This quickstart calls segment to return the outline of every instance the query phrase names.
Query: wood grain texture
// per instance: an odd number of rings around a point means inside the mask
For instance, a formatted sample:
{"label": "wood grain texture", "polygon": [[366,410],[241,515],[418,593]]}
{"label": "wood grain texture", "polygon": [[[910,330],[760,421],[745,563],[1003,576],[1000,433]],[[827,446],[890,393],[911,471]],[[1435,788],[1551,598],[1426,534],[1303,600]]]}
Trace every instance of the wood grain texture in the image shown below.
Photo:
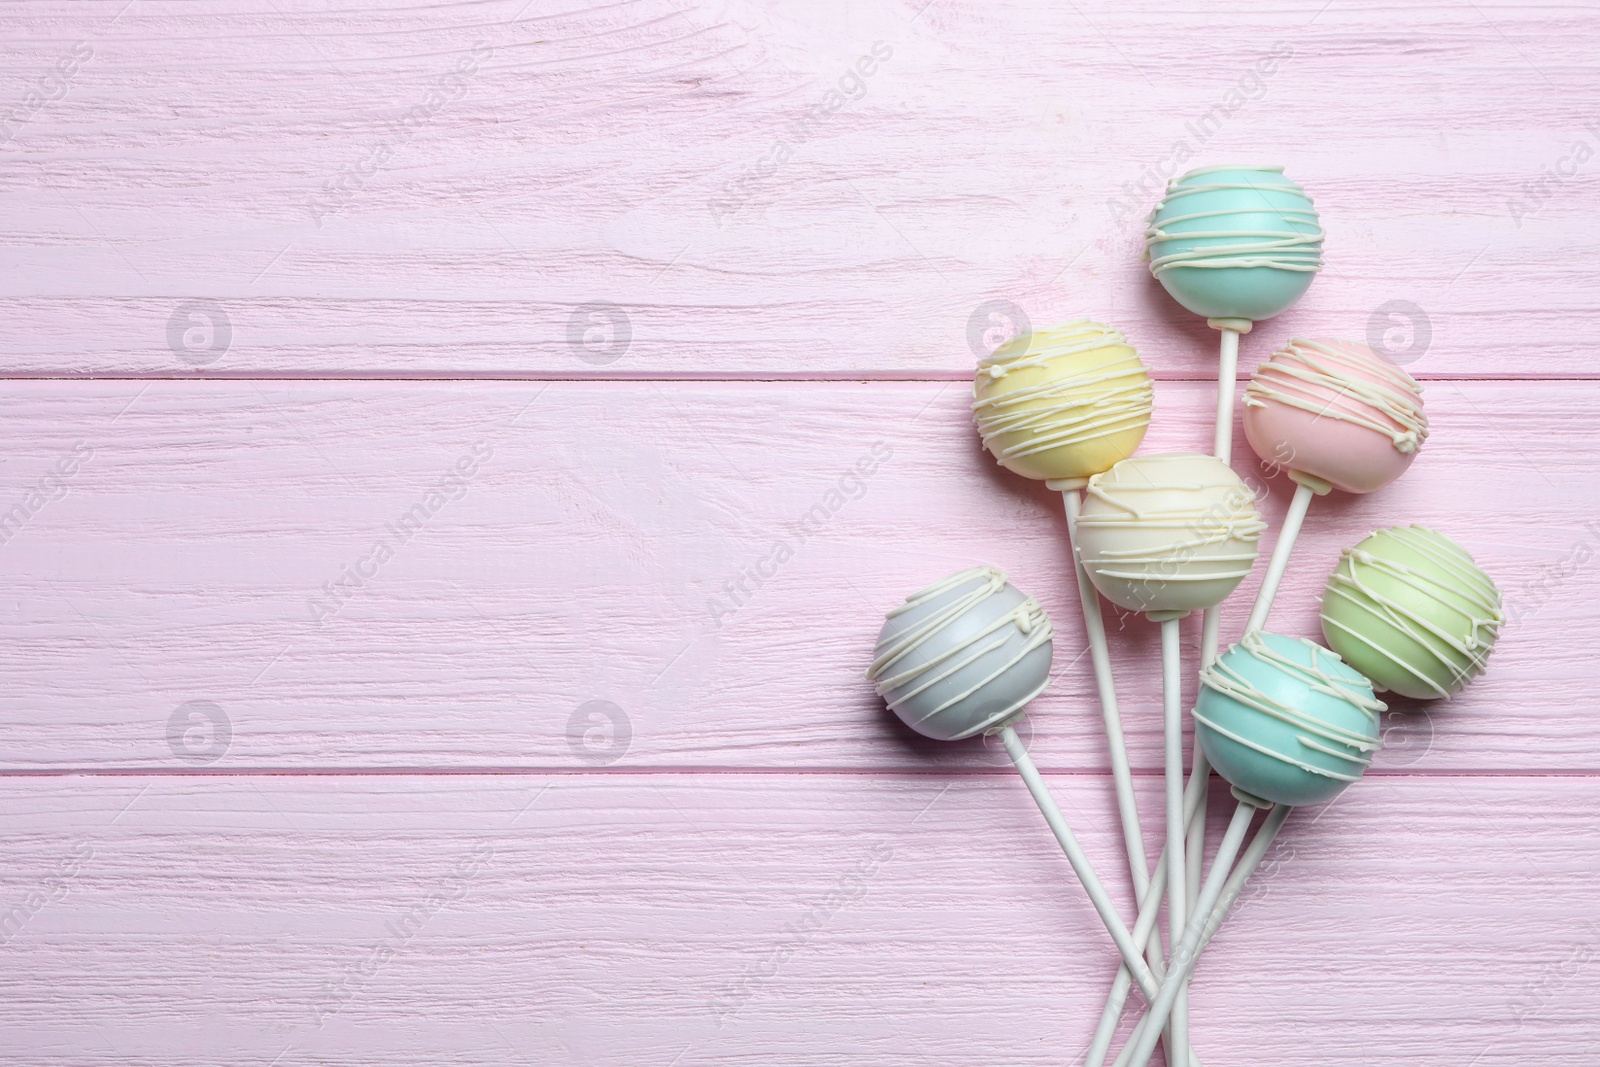
{"label": "wood grain texture", "polygon": [[[182,767],[166,728],[181,703],[213,700],[232,724],[223,767],[586,767],[568,722],[588,700],[612,701],[629,720],[630,739],[601,749],[620,767],[993,768],[996,752],[916,741],[883,711],[862,673],[884,611],[928,582],[979,560],[999,564],[1046,604],[1060,630],[1055,681],[1031,719],[1042,761],[1059,769],[1102,769],[1105,748],[1073,590],[1067,579],[1059,496],[1000,470],[977,444],[963,385],[932,383],[39,383],[15,384],[4,417],[14,433],[1,500],[22,501],[60,457],[91,450],[65,489],[0,548],[0,574],[13,609],[0,618],[0,704],[8,767]],[[1600,767],[1600,723],[1575,699],[1593,668],[1569,650],[1600,639],[1600,579],[1592,505],[1572,491],[1592,462],[1566,435],[1600,419],[1600,385],[1460,383],[1430,387],[1434,435],[1403,480],[1369,498],[1335,495],[1315,503],[1273,617],[1282,631],[1316,635],[1316,599],[1341,550],[1379,525],[1421,521],[1462,540],[1505,589],[1513,620],[1483,682],[1447,705],[1396,704],[1391,740],[1413,767],[1567,771]],[[1108,610],[1136,763],[1149,770],[1160,763],[1156,627]],[[1148,450],[1203,447],[1211,386],[1162,382]],[[1289,494],[1242,456],[1237,467],[1263,487],[1263,511],[1276,524]],[[1225,635],[1241,628],[1259,573],[1227,605]],[[463,459],[475,470],[429,498]]]}
{"label": "wood grain texture", "polygon": [[[8,933],[0,982],[0,1055],[41,1065],[363,1062],[367,1064],[678,1063],[1064,1063],[1084,1046],[1116,956],[1018,780],[726,775],[634,777],[96,779],[0,782],[8,824],[0,845],[0,902],[10,909],[34,890],[53,897]],[[1600,927],[1594,923],[1592,881],[1600,847],[1590,829],[1600,787],[1593,779],[1432,778],[1364,782],[1328,808],[1298,812],[1200,967],[1194,998],[1194,1043],[1217,1062],[1268,1067],[1317,1048],[1318,1063],[1451,1063],[1593,1063],[1600,998]],[[1093,859],[1110,868],[1118,851],[1113,819],[1096,781],[1050,776]],[[1393,854],[1404,853],[1412,881],[1397,880]]]}
{"label": "wood grain texture", "polygon": [[[1166,297],[1141,263],[1140,219],[1168,177],[1203,162],[1279,161],[1314,194],[1329,234],[1326,269],[1299,305],[1242,339],[1242,372],[1291,335],[1348,335],[1392,346],[1427,386],[1434,435],[1405,479],[1379,494],[1316,501],[1273,618],[1277,629],[1314,635],[1317,593],[1339,550],[1378,525],[1424,521],[1466,544],[1505,590],[1511,619],[1483,682],[1449,705],[1395,702],[1372,775],[1327,809],[1298,812],[1196,977],[1192,1029],[1206,1063],[1586,1067],[1598,1058],[1600,726],[1592,709],[1600,631],[1595,272],[1600,263],[1594,10],[1508,3],[1078,4],[925,0],[483,0],[425,5],[39,0],[0,10],[0,777],[0,1062],[34,1065],[911,1065],[1070,1064],[1086,1043],[1115,959],[1020,784],[993,746],[924,743],[893,723],[861,676],[882,612],[925,582],[977,561],[1000,563],[1050,610],[1058,631],[1055,676],[1023,731],[1119,903],[1128,897],[1057,497],[998,469],[977,445],[964,396],[974,358],[1020,311],[1036,326],[1087,315],[1123,326],[1162,383],[1147,450],[1208,447],[1216,336]],[[1155,627],[1112,616],[1113,651],[1144,812],[1160,812]],[[1237,634],[1256,578],[1226,606],[1225,636]],[[1269,484],[1261,508],[1275,527],[1289,494]]]}
{"label": "wood grain texture", "polygon": [[[1293,4],[1223,13],[1211,4],[899,3],[619,2],[588,7],[506,1],[389,9],[302,9],[277,5],[17,5],[0,14],[0,105],[13,101],[0,168],[7,270],[0,284],[0,371],[12,374],[193,374],[192,354],[169,343],[168,320],[187,300],[216,300],[232,332],[220,354],[204,339],[206,374],[575,376],[597,373],[566,341],[575,308],[605,300],[626,308],[633,338],[609,375],[964,375],[971,364],[968,316],[991,298],[1014,302],[1037,324],[1090,315],[1122,324],[1163,375],[1209,376],[1215,337],[1160,292],[1139,261],[1141,220],[1167,178],[1193,164],[1244,159],[1285,163],[1315,194],[1329,232],[1327,269],[1304,302],[1245,340],[1244,367],[1291,335],[1365,336],[1377,309],[1398,298],[1422,309],[1432,341],[1411,366],[1426,376],[1589,376],[1597,241],[1593,162],[1600,140],[1589,105],[1600,85],[1586,42],[1592,11],[1511,4]],[[794,130],[878,41],[892,53],[841,108]],[[22,103],[78,40],[91,53],[40,108]],[[1254,66],[1276,48],[1288,56],[1266,76]]]}

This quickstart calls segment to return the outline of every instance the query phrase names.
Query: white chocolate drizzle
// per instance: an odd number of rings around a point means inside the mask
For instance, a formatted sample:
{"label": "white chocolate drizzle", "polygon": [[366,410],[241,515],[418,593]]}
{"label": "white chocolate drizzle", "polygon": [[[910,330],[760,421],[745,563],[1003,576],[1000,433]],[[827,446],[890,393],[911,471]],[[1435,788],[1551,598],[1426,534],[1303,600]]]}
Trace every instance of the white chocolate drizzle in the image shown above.
{"label": "white chocolate drizzle", "polygon": [[[1110,506],[1111,512],[1081,514],[1079,528],[1171,530],[1171,540],[1138,548],[1099,548],[1095,557],[1083,559],[1086,566],[1106,577],[1160,582],[1238,580],[1248,575],[1258,554],[1257,544],[1266,526],[1255,507],[1252,494],[1236,476],[1229,480],[1145,480],[1121,479],[1108,482],[1118,468],[1090,480],[1086,493]],[[1155,464],[1169,462],[1188,464],[1197,457],[1186,454],[1140,456],[1135,461],[1143,472]],[[1193,560],[1208,565],[1199,573],[1186,573],[1182,567]],[[1209,550],[1234,543],[1241,546],[1239,551],[1212,554]],[[1230,570],[1212,569],[1215,564],[1235,564]]]}
{"label": "white chocolate drizzle", "polygon": [[[1449,539],[1424,526],[1415,524],[1383,530],[1388,536],[1429,561],[1430,570],[1422,570],[1356,546],[1343,550],[1341,562],[1330,578],[1323,598],[1340,597],[1398,630],[1432,655],[1438,665],[1450,671],[1452,685],[1442,687],[1425,665],[1414,664],[1322,613],[1323,625],[1342,632],[1446,698],[1481,674],[1504,621],[1500,591],[1465,551]],[[1422,602],[1439,602],[1467,616],[1467,632],[1453,632],[1435,624],[1404,601],[1383,595],[1362,577],[1366,567],[1414,590]]]}
{"label": "white chocolate drizzle", "polygon": [[[967,569],[924,588],[887,613],[889,620],[918,608],[969,583],[974,589],[954,599],[912,628],[878,645],[873,662],[865,674],[895,713],[916,696],[1004,646],[1013,638],[1012,626],[1026,637],[1012,656],[970,687],[952,696],[922,716],[923,721],[932,718],[980,690],[1021,662],[1029,653],[1050,642],[1054,633],[1049,618],[1036,598],[1029,597],[976,632],[921,661],[906,663],[913,653],[940,637],[948,626],[1008,586],[1008,576],[997,568],[984,566]],[[1008,718],[1036,697],[1048,682],[1048,678],[1038,688],[1014,702],[996,720]],[[889,694],[910,685],[891,702]]]}
{"label": "white chocolate drizzle", "polygon": [[[1428,437],[1428,420],[1422,408],[1420,384],[1405,371],[1373,353],[1366,345],[1343,341],[1352,348],[1338,348],[1319,340],[1293,339],[1259,366],[1244,394],[1244,406],[1260,408],[1274,402],[1369,429],[1388,437],[1398,452],[1413,453]],[[1354,376],[1346,369],[1353,363],[1384,380],[1380,383]]]}
{"label": "white chocolate drizzle", "polygon": [[[1282,167],[1215,166],[1193,170],[1169,183],[1166,196],[1151,213],[1145,235],[1154,277],[1176,267],[1209,269],[1263,267],[1300,272],[1316,272],[1322,268],[1321,249],[1324,236],[1314,204],[1297,183],[1255,185],[1247,182],[1221,180],[1190,182],[1207,174],[1244,170],[1281,174]],[[1163,209],[1187,196],[1224,190],[1278,192],[1296,195],[1305,201],[1305,208],[1278,207],[1265,200],[1258,208],[1198,211],[1166,218],[1158,225],[1155,220]],[[1244,229],[1227,227],[1226,220],[1242,213],[1274,212],[1284,219],[1284,229]],[[1163,242],[1221,238],[1230,243],[1205,246],[1159,255],[1156,247]],[[1181,222],[1217,219],[1217,228],[1176,232],[1164,228]],[[1290,228],[1293,222],[1308,225],[1315,230],[1309,233]]]}
{"label": "white chocolate drizzle", "polygon": [[[977,397],[982,380],[997,381],[1022,368],[1051,367],[1089,352],[1129,344],[1120,330],[1082,318],[1051,330],[1022,335],[979,362],[972,407],[983,444],[999,459],[1010,459],[1090,441],[1118,432],[1148,424],[1153,406],[1153,389],[1142,363],[1133,355],[1072,374],[1069,366],[1049,379],[1032,386]],[[1015,434],[1018,439],[996,450],[996,437]]]}
{"label": "white chocolate drizzle", "polygon": [[[1388,707],[1369,693],[1353,688],[1350,679],[1337,677],[1321,665],[1326,656],[1340,663],[1338,655],[1302,638],[1294,639],[1311,649],[1311,664],[1303,663],[1272,648],[1258,631],[1251,631],[1235,647],[1201,671],[1200,685],[1297,729],[1297,739],[1304,747],[1350,764],[1348,773],[1310,764],[1223,727],[1202,715],[1198,705],[1192,713],[1196,721],[1218,734],[1259,753],[1310,773],[1347,783],[1358,780],[1372,761],[1372,754],[1380,747],[1378,715]],[[1363,713],[1372,730],[1364,734],[1345,729],[1270,696],[1228,663],[1233,651],[1240,650],[1262,664],[1301,680],[1310,690],[1342,701]]]}

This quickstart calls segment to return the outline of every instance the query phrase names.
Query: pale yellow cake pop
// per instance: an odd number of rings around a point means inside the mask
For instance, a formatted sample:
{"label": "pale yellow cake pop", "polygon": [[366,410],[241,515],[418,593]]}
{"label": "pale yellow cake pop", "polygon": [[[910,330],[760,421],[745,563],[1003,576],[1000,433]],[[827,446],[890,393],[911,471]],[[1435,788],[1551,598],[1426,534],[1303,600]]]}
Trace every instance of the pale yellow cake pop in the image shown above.
{"label": "pale yellow cake pop", "polygon": [[1104,471],[1131,455],[1143,440],[1151,417],[1153,392],[1145,366],[1120,330],[1088,320],[1080,320],[1057,327],[1020,334],[978,364],[972,409],[984,444],[1003,466],[1023,476],[1041,480],[1083,479]]}

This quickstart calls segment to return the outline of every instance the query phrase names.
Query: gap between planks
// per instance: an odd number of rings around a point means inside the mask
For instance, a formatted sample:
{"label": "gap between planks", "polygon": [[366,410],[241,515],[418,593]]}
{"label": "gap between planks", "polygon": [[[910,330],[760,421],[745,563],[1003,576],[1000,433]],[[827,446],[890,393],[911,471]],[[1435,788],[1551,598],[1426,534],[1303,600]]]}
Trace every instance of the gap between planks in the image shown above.
{"label": "gap between planks", "polygon": [[[347,766],[320,768],[289,767],[191,768],[101,768],[82,766],[31,769],[15,768],[0,770],[0,780],[27,778],[100,777],[160,778],[231,777],[555,777],[635,777],[694,776],[922,778],[1012,778],[1015,771],[1008,767],[877,768],[700,766],[597,768],[494,766],[444,768],[419,766],[373,767]],[[1487,778],[1500,779],[1600,779],[1600,768],[1536,771],[1525,769],[1484,769],[1443,767],[1426,769],[1370,769],[1363,779],[1420,780]],[[1111,780],[1110,771],[1039,769],[1043,776],[1062,779]],[[1161,768],[1133,769],[1133,778],[1159,781],[1164,773]]]}
{"label": "gap between planks", "polygon": [[[82,374],[30,373],[23,371],[0,371],[0,381],[19,382],[175,382],[198,381],[235,382],[394,382],[463,383],[481,382],[616,383],[770,383],[803,384],[947,383],[972,381],[971,372],[857,372],[780,374],[769,372],[710,374],[695,372],[584,373],[556,374],[541,372],[520,373],[505,371],[470,374],[448,373],[322,373],[313,371],[264,375],[247,372]],[[1447,384],[1452,382],[1475,383],[1591,383],[1600,381],[1600,372],[1585,375],[1489,374],[1480,375],[1457,373],[1434,375],[1418,372],[1412,375],[1418,382]],[[1149,371],[1150,379],[1161,382],[1215,382],[1215,375]],[[1248,384],[1252,374],[1241,373],[1236,380]]]}

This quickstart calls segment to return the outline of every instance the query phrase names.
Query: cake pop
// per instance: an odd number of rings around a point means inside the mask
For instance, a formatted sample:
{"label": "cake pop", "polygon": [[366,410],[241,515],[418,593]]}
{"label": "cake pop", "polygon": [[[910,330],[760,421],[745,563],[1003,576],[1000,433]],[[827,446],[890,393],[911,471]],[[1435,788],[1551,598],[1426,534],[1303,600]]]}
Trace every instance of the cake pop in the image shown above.
{"label": "cake pop", "polygon": [[1001,727],[1021,716],[1026,705],[1048,685],[1053,630],[1040,604],[1010,585],[1005,574],[995,568],[981,567],[961,571],[914,594],[887,614],[868,675],[891,711],[916,732],[937,740],[958,740]]}
{"label": "cake pop", "polygon": [[1131,454],[1144,439],[1152,412],[1153,392],[1145,366],[1120,330],[1088,320],[1078,320],[1053,329],[1023,333],[980,361],[974,387],[973,410],[982,441],[1004,467],[1026,477],[1042,480],[1067,480],[1091,477]]}
{"label": "cake pop", "polygon": [[963,570],[914,594],[886,616],[867,675],[892,711],[911,728],[934,739],[956,740],[995,731],[1140,987],[1153,1000],[1158,984],[1013,727],[1029,703],[1047,684],[1052,651],[1052,631],[1048,617],[1035,599],[1022,595],[999,569],[985,566]]}
{"label": "cake pop", "polygon": [[1465,550],[1447,537],[1421,525],[1411,525],[1379,530],[1344,552],[1324,591],[1321,615],[1322,632],[1331,647],[1370,679],[1376,689],[1419,699],[1449,698],[1482,673],[1504,619],[1499,590]]}
{"label": "cake pop", "polygon": [[1379,744],[1379,714],[1386,706],[1374,697],[1371,683],[1334,653],[1306,639],[1253,631],[1203,673],[1194,713],[1197,737],[1213,767],[1239,791],[1269,803],[1297,806],[1331,800],[1363,774]]}
{"label": "cake pop", "polygon": [[1303,295],[1322,265],[1323,232],[1314,206],[1301,187],[1283,174],[1281,167],[1215,166],[1192,170],[1169,183],[1166,196],[1151,213],[1145,235],[1151,273],[1177,302],[1221,332],[1218,402],[1214,454],[1226,463],[1231,459],[1232,410],[1239,335],[1250,331],[1254,322],[1280,314]]}
{"label": "cake pop", "polygon": [[1126,854],[1137,897],[1147,892],[1150,878],[1099,602],[1077,559],[1077,523],[1082,485],[1134,451],[1143,440],[1152,413],[1153,391],[1145,366],[1119,330],[1087,319],[1019,335],[979,363],[974,384],[973,412],[982,441],[1001,465],[1023,476],[1042,480],[1062,493],[1076,581],[1102,713]]}
{"label": "cake pop", "polygon": [[1174,949],[1162,988],[1117,1062],[1119,1066],[1146,1067],[1168,1016],[1194,966],[1201,944],[1224,918],[1216,910],[1255,810],[1277,804],[1285,807],[1329,801],[1362,776],[1380,745],[1379,716],[1386,706],[1374,697],[1371,684],[1332,652],[1304,639],[1252,631],[1202,673],[1194,714],[1197,742],[1204,747],[1210,762],[1231,785],[1239,803],[1202,888],[1197,910]]}
{"label": "cake pop", "polygon": [[1157,616],[1181,616],[1223,601],[1251,570],[1263,525],[1250,490],[1232,469],[1211,455],[1176,453],[1129,458],[1090,480],[1079,524],[1080,553],[1090,578],[1102,595],[1119,606]]}
{"label": "cake pop", "polygon": [[[1160,623],[1163,671],[1169,940],[1175,941],[1186,922],[1188,895],[1182,735],[1181,672],[1178,620],[1192,611],[1218,605],[1250,571],[1263,527],[1252,494],[1230,467],[1214,457],[1192,454],[1170,454],[1127,459],[1089,480],[1088,498],[1080,518],[1080,553],[1085,571],[1103,596],[1122,607],[1143,612]],[[1181,1006],[1174,1026],[1173,1045],[1185,1048],[1185,1016]]]}
{"label": "cake pop", "polygon": [[1263,629],[1311,498],[1336,488],[1353,493],[1370,493],[1391,483],[1408,468],[1428,434],[1428,420],[1422,408],[1421,386],[1408,374],[1360,342],[1344,340],[1292,340],[1258,367],[1244,396],[1244,430],[1253,449],[1267,464],[1286,469],[1297,485],[1246,628]]}
{"label": "cake pop", "polygon": [[1305,292],[1322,266],[1323,231],[1314,205],[1301,186],[1283,174],[1283,167],[1221,165],[1194,169],[1169,183],[1165,197],[1150,215],[1146,236],[1151,272],[1180,304],[1193,313],[1209,317],[1257,321],[1275,316],[1294,304]]}

